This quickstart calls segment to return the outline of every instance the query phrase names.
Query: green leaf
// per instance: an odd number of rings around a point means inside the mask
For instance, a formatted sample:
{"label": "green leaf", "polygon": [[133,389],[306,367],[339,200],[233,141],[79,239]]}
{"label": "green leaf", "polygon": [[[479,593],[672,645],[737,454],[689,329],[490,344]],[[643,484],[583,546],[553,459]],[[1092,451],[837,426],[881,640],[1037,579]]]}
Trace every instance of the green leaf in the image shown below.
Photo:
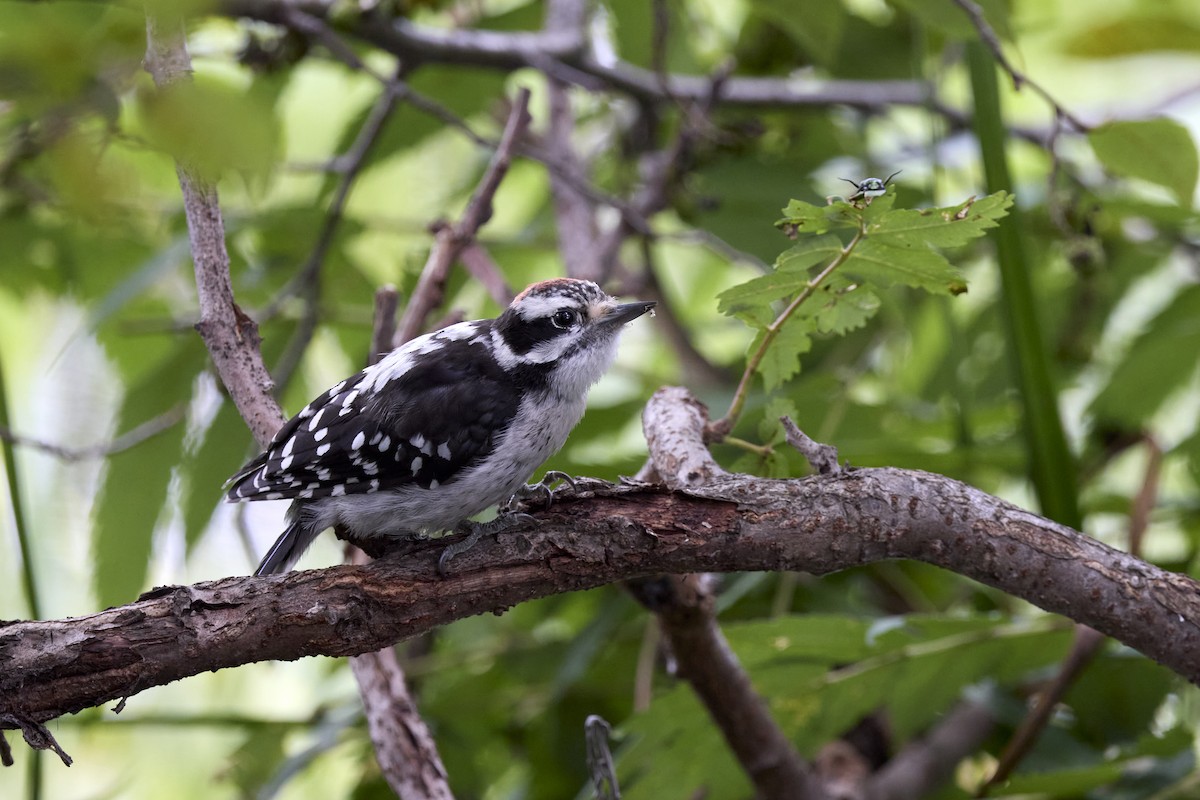
{"label": "green leaf", "polygon": [[[103,608],[130,602],[143,590],[154,530],[164,504],[172,474],[181,457],[185,426],[178,424],[132,448],[110,456],[96,508],[93,532],[95,567],[94,579],[97,598]],[[129,388],[120,412],[118,430],[124,431],[155,417],[190,399],[193,381],[204,363],[204,352],[198,337],[188,337],[176,346],[171,354],[137,384]]]}
{"label": "green leaf", "polygon": [[998,220],[1006,216],[1013,203],[1013,195],[1000,191],[978,200],[971,198],[957,206],[919,210],[905,209],[890,211],[867,226],[867,234],[871,240],[897,247],[917,247],[922,246],[957,247],[983,235],[988,229],[997,227]]}
{"label": "green leaf", "polygon": [[203,438],[183,462],[182,471],[185,481],[181,500],[185,533],[186,550],[189,554],[198,541],[222,496],[221,488],[225,481],[241,466],[248,454],[249,433],[234,404],[227,399],[223,399],[215,417],[203,434]]}
{"label": "green leaf", "polygon": [[1195,143],[1186,127],[1171,119],[1161,117],[1147,120],[1111,122],[1093,129],[1087,136],[1097,156],[1106,168],[1117,174],[1141,179],[1169,189],[1181,205],[1191,208],[1200,169],[1200,164]]}
{"label": "green leaf", "polygon": [[832,64],[839,50],[847,14],[841,3],[824,0],[754,0],[753,9],[786,33],[818,61],[827,66]]}
{"label": "green leaf", "polygon": [[718,295],[718,310],[722,313],[740,318],[752,327],[765,328],[777,317],[770,305],[774,301],[794,295],[802,289],[808,281],[808,276],[801,273],[788,273],[775,271],[730,288]]}
{"label": "green leaf", "polygon": [[808,268],[835,257],[842,247],[840,240],[831,233],[804,240],[781,254],[776,262],[777,270],[733,287],[718,295],[718,310],[722,313],[740,318],[755,327],[764,327],[772,322],[776,315],[769,305],[773,301],[794,295],[801,291],[809,281]]}
{"label": "green leaf", "polygon": [[1002,790],[990,792],[995,796],[1036,794],[1054,797],[1083,797],[1089,790],[1111,785],[1120,778],[1126,767],[1122,762],[1106,762],[1092,766],[1037,773],[1022,773],[1012,776],[1005,784]]}
{"label": "green leaf", "polygon": [[[978,39],[978,32],[970,18],[966,14],[953,0],[890,0],[891,4],[902,8],[926,26],[954,39],[965,40]],[[979,4],[984,11],[987,21],[1004,39],[1011,39],[1011,33],[1009,29],[1007,7],[1004,0],[982,0]]]}
{"label": "green leaf", "polygon": [[869,238],[859,244],[840,270],[845,274],[854,275],[883,286],[889,286],[896,283],[923,289],[936,294],[960,294],[966,287],[961,273],[946,260],[944,256],[927,247],[909,244],[896,246]]}
{"label": "green leaf", "polygon": [[842,241],[833,235],[823,235],[806,239],[785,251],[777,258],[775,267],[780,271],[793,272],[799,272],[824,261],[832,260],[842,249]]}
{"label": "green leaf", "polygon": [[863,327],[878,311],[881,305],[881,300],[870,288],[858,286],[853,287],[844,285],[844,281],[832,281],[814,296],[813,302],[821,304],[816,308],[815,319],[817,332],[841,335],[855,329]]}
{"label": "green leaf", "polygon": [[1169,9],[1151,11],[1147,9],[1121,18],[1107,21],[1088,27],[1073,34],[1064,45],[1064,52],[1072,56],[1097,59],[1114,58],[1137,54],[1170,51],[1183,52],[1200,52],[1200,28],[1193,16],[1170,13]]}
{"label": "green leaf", "polygon": [[[885,706],[901,743],[931,725],[943,711],[957,701],[964,688],[986,677],[1002,683],[1021,680],[1032,670],[1054,663],[1067,652],[1072,634],[1068,625],[1048,619],[1017,623],[990,616],[951,618],[917,615],[873,621],[848,616],[812,614],[724,624],[724,632],[759,693],[769,699],[772,714],[804,755],[811,756],[830,740],[840,736],[865,715]],[[629,742],[618,758],[623,787],[651,784],[647,791],[629,797],[687,796],[687,788],[727,779],[728,761],[712,745],[719,740],[689,688],[680,685],[657,698],[647,713],[636,716],[621,728]],[[660,756],[670,751],[668,762],[685,770],[670,792],[664,789]],[[742,796],[734,792],[714,796]]]}
{"label": "green leaf", "polygon": [[[800,355],[811,350],[812,342],[810,336],[813,329],[813,320],[804,317],[796,316],[786,321],[758,366],[758,371],[762,375],[766,391],[770,392],[800,372]],[[752,343],[752,350],[757,347],[762,334]]]}
{"label": "green leaf", "polygon": [[1091,413],[1100,420],[1116,421],[1132,426],[1139,426],[1160,407],[1170,395],[1185,384],[1195,372],[1200,351],[1200,285],[1193,285],[1182,289],[1172,302],[1150,322],[1115,369],[1107,384],[1095,398],[1091,406]]}
{"label": "green leaf", "polygon": [[783,210],[784,217],[776,222],[775,226],[780,228],[794,238],[803,234],[816,235],[824,233],[832,228],[859,228],[861,209],[844,201],[836,202],[823,206],[814,205],[800,200],[792,199]]}
{"label": "green leaf", "polygon": [[239,172],[262,180],[273,170],[279,148],[280,132],[273,105],[261,101],[255,94],[198,74],[194,81],[183,81],[152,91],[142,92],[138,98],[138,120],[146,137],[156,146],[166,151],[209,181],[215,181],[228,172]]}
{"label": "green leaf", "polygon": [[[1098,750],[1122,741],[1134,742],[1150,728],[1163,700],[1177,682],[1171,671],[1147,659],[1128,653],[1099,658],[1076,680],[1063,699],[1074,711],[1077,727]],[[1095,698],[1103,698],[1103,702],[1094,702]]]}

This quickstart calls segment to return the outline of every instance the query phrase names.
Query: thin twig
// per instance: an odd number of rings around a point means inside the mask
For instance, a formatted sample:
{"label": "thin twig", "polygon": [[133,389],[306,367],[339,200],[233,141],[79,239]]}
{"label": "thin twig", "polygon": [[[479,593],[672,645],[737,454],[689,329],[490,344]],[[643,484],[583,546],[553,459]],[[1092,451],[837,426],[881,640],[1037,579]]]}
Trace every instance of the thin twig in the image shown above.
{"label": "thin twig", "polygon": [[499,266],[479,241],[475,240],[464,247],[459,256],[459,260],[463,266],[487,291],[492,300],[501,307],[505,307],[511,303],[514,293],[504,276]]}
{"label": "thin twig", "polygon": [[1068,121],[1077,131],[1084,132],[1090,130],[1090,126],[1083,122],[1058,103],[1050,93],[1015,67],[1003,52],[1003,47],[998,35],[988,21],[982,8],[973,0],[953,0],[956,4],[967,14],[982,40],[992,53],[995,60],[1010,77],[1016,90],[1026,85],[1045,100],[1053,109],[1056,115]]}
{"label": "thin twig", "polygon": [[516,143],[529,123],[528,106],[530,95],[529,89],[521,88],[517,93],[499,144],[480,182],[457,223],[440,223],[436,226],[434,243],[424,268],[398,326],[394,342],[398,345],[412,339],[420,333],[428,316],[441,302],[445,283],[451,267],[461,252],[475,237],[480,227],[490,219],[495,194],[510,165]]}
{"label": "thin twig", "polygon": [[352,657],[350,662],[364,705],[369,733],[380,769],[391,788],[403,800],[453,800],[446,771],[429,730],[420,715],[408,689],[404,673],[391,646],[375,652]]}
{"label": "thin twig", "polygon": [[128,450],[169,429],[180,422],[185,417],[186,407],[181,404],[139,425],[107,442],[83,447],[68,447],[15,432],[5,426],[0,426],[0,439],[15,445],[35,449],[69,462],[107,457]]}
{"label": "thin twig", "polygon": [[785,415],[779,419],[785,431],[786,441],[806,458],[814,469],[821,475],[835,475],[841,473],[842,469],[838,462],[838,451],[834,446],[817,442],[802,431],[789,417]]}
{"label": "thin twig", "polygon": [[[273,395],[273,385],[261,357],[257,325],[235,303],[230,279],[229,258],[225,245],[224,228],[216,187],[193,172],[189,165],[176,161],[188,226],[190,247],[194,262],[200,318],[196,325],[220,377],[259,444],[265,446],[285,420]],[[186,48],[182,20],[175,18],[162,26],[153,16],[147,16],[147,67],[160,90],[182,81],[191,81],[191,62]]]}
{"label": "thin twig", "polygon": [[374,309],[370,349],[366,361],[368,366],[375,364],[390,351],[395,334],[396,321],[399,299],[399,294],[394,286],[388,285],[376,290],[374,298]]}
{"label": "thin twig", "polygon": [[802,800],[823,796],[813,780],[812,771],[779,727],[722,633],[715,616],[715,599],[710,578],[702,574],[664,576],[628,581],[626,585],[638,600],[657,616],[665,637],[678,661],[680,676],[688,682],[707,710],[757,791],[757,796],[769,800]]}
{"label": "thin twig", "polygon": [[[401,57],[427,63],[446,63],[506,71],[532,67],[539,70],[554,61],[566,67],[555,75],[571,82],[601,83],[612,91],[627,94],[640,101],[669,102],[653,72],[616,58],[599,58],[590,51],[581,30],[568,26],[554,30],[507,32],[466,28],[440,29],[403,19],[383,19],[377,15],[348,15],[343,26],[357,37]],[[844,105],[869,108],[884,108],[896,105],[923,106],[928,92],[919,81],[818,80],[799,82],[791,78],[732,77],[722,98],[722,104],[751,107],[780,107]],[[228,0],[219,8],[222,14],[286,24],[286,10],[296,7],[313,16],[329,16],[332,6],[324,0]],[[669,93],[679,100],[700,101],[707,95],[709,82],[705,76],[672,74],[669,78]]]}
{"label": "thin twig", "polygon": [[400,70],[398,66],[396,80],[384,82],[382,92],[347,153],[343,156],[346,160],[346,166],[327,210],[315,242],[305,263],[265,313],[270,315],[284,297],[296,293],[303,297],[304,309],[297,330],[276,367],[274,377],[279,386],[286,385],[293,371],[298,365],[316,330],[320,295],[321,270],[343,216],[346,201],[370,151],[377,141],[394,109],[399,96]]}
{"label": "thin twig", "polygon": [[709,436],[718,441],[730,432],[740,416],[748,396],[750,384],[754,374],[783,326],[797,309],[810,297],[830,275],[846,261],[865,235],[864,229],[860,226],[854,237],[843,247],[835,258],[817,275],[808,281],[802,290],[764,331],[763,339],[749,359],[737,387],[729,409],[722,418],[710,424],[708,430]]}

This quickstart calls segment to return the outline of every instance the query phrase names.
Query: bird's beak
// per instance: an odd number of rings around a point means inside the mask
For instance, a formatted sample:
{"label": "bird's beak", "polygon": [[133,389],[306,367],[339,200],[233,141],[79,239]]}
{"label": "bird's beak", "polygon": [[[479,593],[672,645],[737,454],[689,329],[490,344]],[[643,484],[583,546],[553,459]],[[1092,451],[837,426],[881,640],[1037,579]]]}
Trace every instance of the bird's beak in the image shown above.
{"label": "bird's beak", "polygon": [[615,326],[629,322],[652,310],[656,305],[656,301],[636,301],[617,305],[610,310],[603,320],[604,324]]}

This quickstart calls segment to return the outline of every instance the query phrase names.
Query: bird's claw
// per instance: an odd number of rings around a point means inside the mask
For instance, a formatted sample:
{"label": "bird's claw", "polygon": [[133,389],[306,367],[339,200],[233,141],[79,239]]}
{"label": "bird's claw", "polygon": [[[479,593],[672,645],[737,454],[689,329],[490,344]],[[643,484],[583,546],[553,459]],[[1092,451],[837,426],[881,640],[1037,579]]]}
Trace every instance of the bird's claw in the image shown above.
{"label": "bird's claw", "polygon": [[532,515],[523,512],[503,513],[488,522],[464,522],[457,529],[467,534],[464,539],[447,544],[439,556],[436,569],[440,578],[447,577],[447,566],[451,559],[474,546],[485,535],[495,535],[510,528],[522,525],[536,525],[538,521]]}
{"label": "bird's claw", "polygon": [[[564,491],[569,488],[573,493],[578,491],[576,479],[564,472],[556,470],[549,470],[539,482],[524,485],[515,492],[504,505],[503,510],[512,509],[523,501],[531,501],[535,498],[541,498],[541,508],[547,509],[552,506],[556,491]],[[554,487],[557,482],[566,485]]]}

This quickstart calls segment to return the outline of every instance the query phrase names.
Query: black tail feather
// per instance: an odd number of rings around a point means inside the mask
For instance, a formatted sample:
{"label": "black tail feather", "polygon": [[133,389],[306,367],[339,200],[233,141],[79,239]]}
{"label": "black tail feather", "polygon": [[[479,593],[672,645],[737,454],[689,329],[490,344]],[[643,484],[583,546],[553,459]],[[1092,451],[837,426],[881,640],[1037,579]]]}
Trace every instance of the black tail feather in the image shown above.
{"label": "black tail feather", "polygon": [[289,571],[309,547],[320,531],[314,531],[310,528],[303,526],[299,520],[291,521],[262,560],[255,572],[254,576],[261,576],[284,573]]}

